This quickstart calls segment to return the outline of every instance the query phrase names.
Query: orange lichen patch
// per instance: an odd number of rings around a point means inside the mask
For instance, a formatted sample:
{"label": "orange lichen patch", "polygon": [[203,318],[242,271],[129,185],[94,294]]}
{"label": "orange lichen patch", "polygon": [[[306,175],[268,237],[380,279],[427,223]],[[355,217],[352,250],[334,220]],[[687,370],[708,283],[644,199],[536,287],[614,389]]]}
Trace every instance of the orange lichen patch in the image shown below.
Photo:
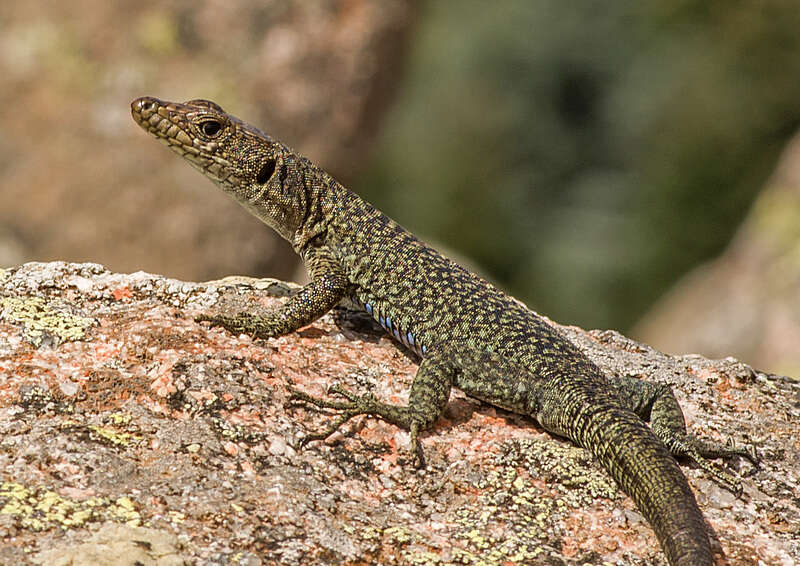
{"label": "orange lichen patch", "polygon": [[715,385],[715,389],[720,395],[724,395],[729,398],[728,392],[729,392],[732,386],[730,379],[726,377],[722,377]]}
{"label": "orange lichen patch", "polygon": [[131,299],[133,297],[133,293],[130,288],[126,286],[126,287],[117,288],[112,291],[112,295],[114,299],[118,301]]}
{"label": "orange lichen patch", "polygon": [[261,425],[265,416],[265,407],[244,407],[238,409],[235,411],[221,411],[220,414],[224,416],[231,424],[240,425]]}
{"label": "orange lichen patch", "polygon": [[237,444],[233,442],[228,441],[228,442],[223,443],[223,450],[231,456],[237,456],[239,453],[239,448]]}
{"label": "orange lichen patch", "polygon": [[159,371],[160,375],[153,380],[150,385],[151,390],[157,395],[161,397],[167,397],[177,391],[177,389],[172,382],[172,372],[171,374],[172,365]]}

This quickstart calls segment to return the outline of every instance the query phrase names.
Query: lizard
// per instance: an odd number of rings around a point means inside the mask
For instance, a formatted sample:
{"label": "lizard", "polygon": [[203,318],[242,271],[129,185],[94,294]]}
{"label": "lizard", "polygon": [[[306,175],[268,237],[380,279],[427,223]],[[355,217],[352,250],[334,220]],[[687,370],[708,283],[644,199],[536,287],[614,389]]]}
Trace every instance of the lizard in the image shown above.
{"label": "lizard", "polygon": [[130,104],[134,122],[182,157],[290,243],[307,267],[310,281],[277,309],[258,315],[247,312],[199,315],[196,319],[263,339],[287,334],[313,322],[341,303],[353,305],[368,313],[398,342],[418,355],[420,361],[405,406],[382,402],[370,393],[358,395],[336,385],[328,390],[343,399],[318,398],[289,386],[291,399],[340,412],[325,430],[307,434],[302,443],[325,439],[356,415],[374,415],[410,432],[410,453],[420,467],[425,465],[419,434],[432,425],[442,413],[454,386],[476,399],[535,419],[543,429],[589,450],[633,501],[652,527],[671,566],[713,565],[713,555],[704,519],[692,491],[675,458],[686,456],[735,493],[742,489],[739,480],[712,463],[709,459],[745,457],[758,466],[756,451],[695,437],[687,432],[682,411],[670,387],[629,377],[608,377],[571,342],[543,318],[490,283],[442,255],[285,144],[224,111],[217,103],[201,99],[180,103],[142,96]]}

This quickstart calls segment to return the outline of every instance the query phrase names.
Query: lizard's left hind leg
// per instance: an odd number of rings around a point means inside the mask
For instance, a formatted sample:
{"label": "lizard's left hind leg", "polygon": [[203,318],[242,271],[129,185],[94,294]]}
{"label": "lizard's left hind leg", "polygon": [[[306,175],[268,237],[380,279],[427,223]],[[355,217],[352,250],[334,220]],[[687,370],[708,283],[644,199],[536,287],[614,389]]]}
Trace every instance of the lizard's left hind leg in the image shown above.
{"label": "lizard's left hind leg", "polygon": [[733,492],[739,494],[742,488],[740,480],[713,463],[708,459],[742,457],[747,458],[756,468],[760,462],[754,448],[736,447],[730,442],[724,444],[695,436],[687,432],[683,412],[670,387],[664,384],[648,382],[630,377],[612,378],[610,382],[624,406],[628,408],[644,420],[649,422],[653,432],[669,449],[673,456],[690,458],[700,467]]}
{"label": "lizard's left hind leg", "polygon": [[421,363],[411,386],[408,405],[398,405],[381,402],[371,393],[359,396],[347,391],[340,387],[333,387],[330,391],[345,397],[348,401],[336,401],[315,397],[290,387],[290,400],[302,401],[323,408],[333,409],[342,412],[325,430],[305,436],[302,443],[325,439],[335,432],[346,422],[353,417],[364,414],[377,416],[410,432],[411,450],[417,461],[418,467],[424,467],[424,455],[418,438],[419,432],[431,426],[441,414],[448,401],[454,373],[452,366],[445,356],[440,355],[435,351],[429,351]]}

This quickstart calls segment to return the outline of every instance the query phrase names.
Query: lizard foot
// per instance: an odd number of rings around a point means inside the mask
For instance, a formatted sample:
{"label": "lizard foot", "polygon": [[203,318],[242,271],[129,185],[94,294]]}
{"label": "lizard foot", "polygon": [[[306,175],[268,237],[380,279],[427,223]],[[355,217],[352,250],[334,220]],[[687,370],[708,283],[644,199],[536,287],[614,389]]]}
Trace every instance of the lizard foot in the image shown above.
{"label": "lizard foot", "polygon": [[747,475],[754,473],[760,467],[760,459],[754,447],[736,447],[731,439],[724,444],[709,441],[687,436],[681,439],[676,439],[668,445],[673,454],[690,458],[702,469],[711,475],[716,481],[740,498],[743,489],[740,479],[708,459],[712,458],[731,459],[739,457],[748,459],[754,468]]}
{"label": "lizard foot", "polygon": [[210,315],[202,314],[193,318],[197,322],[210,322],[212,326],[220,326],[232,333],[237,334],[248,334],[254,337],[265,338],[276,336],[282,333],[278,327],[278,320],[267,315],[256,315],[249,313],[240,313],[235,315]]}
{"label": "lizard foot", "polygon": [[361,415],[372,415],[380,417],[396,425],[409,430],[411,437],[411,450],[418,468],[425,468],[425,461],[418,435],[420,428],[420,423],[407,418],[407,408],[381,402],[371,392],[359,396],[337,385],[329,387],[329,392],[344,397],[347,401],[339,401],[312,396],[293,387],[288,387],[290,395],[289,402],[298,401],[325,409],[332,409],[341,413],[331,424],[322,431],[310,433],[303,437],[299,443],[301,448],[310,442],[327,439],[343,425],[353,417]]}
{"label": "lizard foot", "polygon": [[318,440],[325,440],[337,431],[343,425],[352,418],[359,415],[370,413],[363,400],[375,402],[374,396],[370,394],[358,397],[338,386],[332,386],[328,391],[332,393],[339,393],[349,401],[337,401],[316,397],[292,387],[288,387],[290,395],[289,402],[298,401],[310,404],[317,407],[341,411],[341,413],[330,425],[320,432],[310,433],[303,437],[300,441],[301,448],[310,442]]}

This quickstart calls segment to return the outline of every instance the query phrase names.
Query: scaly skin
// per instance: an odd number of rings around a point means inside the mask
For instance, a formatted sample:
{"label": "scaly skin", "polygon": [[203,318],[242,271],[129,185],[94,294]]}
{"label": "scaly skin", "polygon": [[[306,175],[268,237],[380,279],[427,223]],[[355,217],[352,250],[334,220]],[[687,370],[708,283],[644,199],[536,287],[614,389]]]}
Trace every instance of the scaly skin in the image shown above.
{"label": "scaly skin", "polygon": [[369,395],[357,396],[341,389],[335,389],[346,401],[319,399],[293,389],[293,398],[342,412],[326,431],[308,436],[307,440],[324,439],[351,417],[362,414],[376,415],[411,432],[411,448],[421,466],[424,461],[418,435],[439,417],[454,385],[469,395],[505,409],[533,417],[546,429],[590,450],[634,501],[653,527],[671,565],[712,565],[713,559],[703,517],[692,492],[673,455],[689,456],[732,490],[740,490],[737,480],[711,464],[706,458],[745,456],[758,463],[754,453],[699,440],[687,434],[681,409],[668,387],[626,378],[610,380],[568,340],[536,314],[484,280],[441,255],[285,145],[228,114],[213,102],[202,100],[174,104],[146,96],[132,102],[132,115],[138,124],[183,157],[291,243],[308,268],[311,282],[275,312],[259,317],[247,313],[199,317],[234,331],[265,338],[289,333],[319,318],[341,301],[350,301],[370,313],[394,338],[421,356],[420,367],[413,381],[407,406],[388,405]]}

